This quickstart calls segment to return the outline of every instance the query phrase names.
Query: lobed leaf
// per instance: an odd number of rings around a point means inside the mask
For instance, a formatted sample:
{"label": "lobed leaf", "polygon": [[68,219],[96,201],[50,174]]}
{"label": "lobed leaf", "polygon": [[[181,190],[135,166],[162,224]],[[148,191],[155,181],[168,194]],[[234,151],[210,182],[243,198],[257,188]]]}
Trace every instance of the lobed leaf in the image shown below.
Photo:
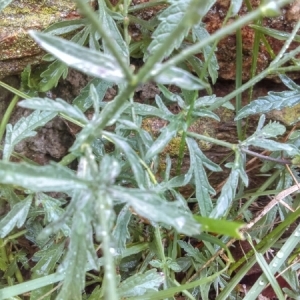
{"label": "lobed leaf", "polygon": [[2,10],[12,2],[14,0],[0,0],[0,12]]}
{"label": "lobed leaf", "polygon": [[143,168],[140,162],[140,158],[137,154],[130,146],[127,142],[126,139],[109,132],[103,132],[103,134],[107,137],[118,147],[124,152],[132,169],[136,181],[141,188],[144,184],[145,180],[145,176]]}
{"label": "lobed leaf", "polygon": [[[99,17],[99,21],[104,30],[108,32],[114,42],[114,46],[122,55],[122,56],[128,60],[129,56],[129,51],[127,45],[119,31],[119,30],[114,20],[107,12],[107,8],[104,1],[99,1],[99,11],[98,9]],[[102,40],[104,53],[111,54],[104,40]]]}
{"label": "lobed leaf", "polygon": [[63,285],[57,299],[63,299],[82,300],[82,291],[85,286],[85,274],[87,265],[88,247],[88,243],[92,242],[92,238],[89,237],[92,236],[93,229],[91,225],[87,214],[83,212],[77,212],[74,217],[76,221],[73,222],[72,231],[70,239],[69,251],[68,251],[64,261],[60,268],[65,273],[65,277]]}
{"label": "lobed leaf", "polygon": [[0,222],[0,237],[3,238],[9,234],[14,228],[16,226],[19,228],[23,226],[26,220],[31,204],[33,199],[32,195],[28,195],[25,199],[18,203],[13,206],[12,208]]}
{"label": "lobed leaf", "polygon": [[221,191],[221,193],[217,201],[216,205],[213,209],[209,216],[210,217],[216,219],[218,219],[224,217],[231,207],[232,202],[235,196],[238,183],[239,175],[239,174],[238,170],[234,169],[233,168],[226,182]]}
{"label": "lobed leaf", "polygon": [[146,191],[133,189],[126,189],[119,187],[115,186],[111,192],[114,198],[119,199],[119,200],[128,204],[133,208],[136,213],[145,218],[153,222],[159,222],[175,228],[178,232],[183,233],[187,235],[200,234],[200,227],[194,220],[191,214],[186,211],[187,210],[182,209],[180,204],[175,202],[167,202],[154,192],[147,190]]}
{"label": "lobed leaf", "polygon": [[196,197],[199,206],[200,214],[204,216],[208,216],[211,212],[213,208],[212,200],[211,199],[210,194],[215,195],[216,193],[214,189],[211,186],[208,181],[207,175],[204,168],[202,159],[204,156],[197,143],[192,138],[187,138],[186,141],[189,149],[190,155],[190,165],[193,171],[194,181],[196,188]]}
{"label": "lobed leaf", "polygon": [[295,105],[299,103],[300,95],[300,90],[291,90],[293,91],[273,92],[268,92],[268,96],[260,97],[256,100],[253,101],[249,104],[243,107],[238,113],[235,119],[236,121],[254,114],[261,113],[265,113],[275,109],[279,110],[285,107],[290,107]]}
{"label": "lobed leaf", "polygon": [[10,124],[8,124],[6,130],[6,134],[3,152],[3,158],[7,160],[10,156],[14,148],[14,146],[24,139],[30,137],[35,136],[37,132],[33,130],[44,125],[55,117],[57,113],[49,112],[42,112],[37,110],[28,116],[20,118],[17,123],[13,126]]}
{"label": "lobed leaf", "polygon": [[123,298],[137,296],[141,296],[146,293],[152,291],[157,291],[160,286],[164,281],[164,277],[163,275],[158,273],[155,269],[150,269],[152,270],[149,270],[143,274],[135,274],[133,275],[121,282],[118,288],[118,292],[119,296]]}
{"label": "lobed leaf", "polygon": [[[152,36],[152,41],[145,52],[144,57],[144,61],[158,49],[164,44],[166,37],[170,35],[177,27],[181,23],[187,8],[191,1],[191,0],[185,1],[175,1],[158,16],[160,22],[158,26],[154,32]],[[183,40],[188,33],[190,29],[188,25],[183,32],[175,39],[172,44],[165,48],[165,53],[162,59],[167,57],[172,53],[174,49],[178,49],[180,46]]]}
{"label": "lobed leaf", "polygon": [[106,81],[98,78],[93,78],[81,91],[79,95],[73,100],[73,105],[76,105],[80,110],[85,111],[91,107],[93,102],[90,93],[90,86],[93,84],[97,92],[98,98],[100,102],[104,99],[105,94],[108,88],[112,87],[112,83]]}
{"label": "lobed leaf", "polygon": [[130,237],[129,231],[128,230],[128,226],[130,219],[132,215],[131,211],[130,211],[128,206],[125,205],[119,213],[116,222],[116,224],[112,232],[112,237],[114,238],[115,242],[115,246],[116,250],[118,253],[122,253],[126,248],[126,242]]}
{"label": "lobed leaf", "polygon": [[43,31],[44,33],[48,33],[54,35],[60,35],[69,33],[79,29],[86,25],[86,21],[83,19],[75,19],[73,20],[69,20],[58,22],[56,22],[44,30]]}
{"label": "lobed leaf", "polygon": [[33,97],[33,98],[20,101],[18,105],[22,107],[44,111],[50,112],[63,113],[70,117],[71,117],[85,124],[89,121],[88,120],[87,118],[79,108],[71,105],[62,99],[58,98],[55,99],[55,100],[47,98],[43,98]]}
{"label": "lobed leaf", "polygon": [[[218,77],[218,73],[219,67],[216,55],[214,52],[213,48],[209,45],[202,47],[202,51],[205,61],[209,62],[208,63],[207,65],[208,67],[208,71],[211,78],[213,84],[215,83]],[[208,38],[210,35],[206,29],[204,24],[201,24],[197,25],[192,28],[192,33],[195,41],[202,41]]]}
{"label": "lobed leaf", "polygon": [[207,87],[207,84],[203,81],[193,75],[189,72],[174,66],[166,69],[162,69],[160,64],[158,64],[150,71],[151,78],[155,81],[160,84],[173,84],[183,89],[192,90],[199,90],[203,89]]}
{"label": "lobed leaf", "polygon": [[77,44],[63,39],[46,34],[33,31],[29,31],[30,34],[40,46],[70,67],[74,68],[88,75],[108,80],[117,83],[124,82],[125,78],[122,70],[115,59],[111,56],[94,50],[88,49]]}
{"label": "lobed leaf", "polygon": [[0,183],[5,184],[9,184],[21,186],[25,188],[29,189],[33,191],[52,191],[71,192],[75,189],[87,189],[89,184],[85,181],[80,179],[69,169],[65,167],[55,164],[44,166],[35,166],[25,163],[17,163],[0,161]]}

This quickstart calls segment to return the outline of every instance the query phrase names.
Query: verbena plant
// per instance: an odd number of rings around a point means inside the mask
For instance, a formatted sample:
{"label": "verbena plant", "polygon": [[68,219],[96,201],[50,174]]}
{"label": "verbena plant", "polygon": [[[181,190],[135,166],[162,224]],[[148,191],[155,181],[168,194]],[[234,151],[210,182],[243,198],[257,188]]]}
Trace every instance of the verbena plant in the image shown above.
{"label": "verbena plant", "polygon": [[[276,245],[280,249],[269,266],[261,254],[275,245],[286,227],[293,223],[299,214],[298,210],[292,212],[278,205],[262,221],[272,224],[278,212],[283,222],[270,233],[266,228],[256,231],[252,238],[258,243],[247,263],[231,279],[229,274],[237,268],[226,245],[230,238],[244,238],[240,231],[242,225],[233,221],[239,216],[249,222],[251,218],[250,205],[277,180],[276,190],[283,190],[293,185],[292,179],[278,163],[291,158],[296,164],[299,154],[299,132],[295,132],[285,144],[273,140],[285,132],[285,127],[275,121],[264,126],[265,116],[261,116],[257,129],[252,135],[243,139],[239,120],[251,115],[298,104],[300,97],[300,87],[283,73],[290,70],[299,70],[298,61],[294,59],[300,48],[284,53],[295,36],[300,24],[290,35],[252,25],[257,32],[286,40],[286,44],[267,69],[242,85],[241,72],[237,74],[237,89],[222,99],[208,93],[211,89],[207,77],[216,82],[218,66],[214,51],[218,40],[263,16],[272,16],[280,12],[280,7],[292,1],[268,1],[210,36],[201,20],[216,1],[181,0],[155,1],[131,7],[128,0],[113,9],[108,1],[98,0],[99,10],[95,13],[84,1],[76,0],[77,5],[86,19],[54,24],[43,33],[32,31],[31,35],[50,55],[46,58],[52,62],[43,74],[39,89],[44,92],[56,85],[60,77],[67,74],[68,66],[94,77],[71,105],[61,99],[31,98],[19,91],[13,91],[25,99],[18,105],[35,110],[32,114],[19,120],[14,126],[7,124],[0,170],[2,204],[8,203],[10,209],[0,220],[1,251],[0,266],[4,275],[1,280],[0,299],[6,299],[30,292],[30,299],[167,299],[180,292],[188,299],[209,299],[210,290],[215,289],[216,299],[239,299],[234,288],[256,261],[261,265],[264,273],[244,299],[255,299],[269,281],[279,299],[285,297],[273,274],[287,267],[288,261],[299,240],[300,228],[296,228],[288,239]],[[15,145],[24,139],[35,135],[37,129],[58,115],[82,127],[68,155],[58,162],[40,167],[27,159],[19,163],[10,162]],[[189,126],[202,117],[220,120],[213,110],[223,105],[231,106],[228,101],[237,96],[236,117],[240,143],[234,144],[188,131]],[[246,155],[252,145],[271,151],[277,169],[255,193],[247,196],[243,190],[248,184],[248,176],[245,170]],[[221,172],[222,168],[206,157],[199,147],[199,140],[232,149],[234,160],[225,166],[231,171],[217,199],[215,190],[209,183],[207,172]],[[241,109],[239,95],[269,74],[279,74],[288,90],[278,93],[271,92]],[[155,82],[162,93],[156,95],[154,104],[136,103],[133,97],[136,87],[150,81]],[[132,11],[159,4],[167,4],[154,21],[147,22],[130,15]],[[128,27],[130,18],[141,25],[153,37],[139,42],[130,42]],[[142,120],[151,116],[168,122],[156,139],[142,125]],[[295,271],[300,267],[296,265],[283,275],[291,287],[284,291],[296,300],[300,290]],[[25,252],[14,246],[16,238],[23,236],[38,248],[31,259],[34,263],[32,270]],[[179,138],[178,165],[173,167],[169,155],[160,155],[175,137]],[[103,102],[105,91],[114,84],[118,87],[118,94],[111,102]],[[144,63],[136,73],[130,65],[130,56],[143,57]],[[186,173],[170,172],[173,168],[180,170],[183,158],[187,153],[191,162]],[[243,2],[232,0],[227,17],[234,17]],[[187,200],[180,192],[180,188],[188,185],[194,187],[194,194]],[[177,114],[173,114],[165,103],[176,103],[182,110]],[[54,35],[68,33],[77,30],[70,42]],[[188,238],[204,243],[200,250],[192,246]],[[83,112],[92,107],[95,112],[90,121]],[[79,164],[76,172],[67,167],[76,158]],[[243,197],[249,200],[239,209],[235,201]],[[167,89],[168,85],[176,85],[182,92],[174,93]],[[53,198],[46,192],[61,192],[65,197]],[[296,209],[298,203],[289,196],[286,201]],[[192,212],[187,202],[196,202],[198,209]],[[199,97],[198,91],[206,88],[209,96]],[[218,256],[223,249],[227,255],[227,263]],[[184,66],[187,61],[194,70],[194,75]],[[29,279],[23,278],[22,269],[31,275]],[[165,166],[163,173],[157,176],[162,162]],[[176,274],[185,273],[185,279],[180,281]],[[197,53],[203,53],[204,61],[196,57]],[[288,67],[283,66],[292,59],[294,64]],[[1,1],[0,9],[10,2]],[[204,232],[215,232],[215,236]],[[282,154],[286,159],[280,160]]]}

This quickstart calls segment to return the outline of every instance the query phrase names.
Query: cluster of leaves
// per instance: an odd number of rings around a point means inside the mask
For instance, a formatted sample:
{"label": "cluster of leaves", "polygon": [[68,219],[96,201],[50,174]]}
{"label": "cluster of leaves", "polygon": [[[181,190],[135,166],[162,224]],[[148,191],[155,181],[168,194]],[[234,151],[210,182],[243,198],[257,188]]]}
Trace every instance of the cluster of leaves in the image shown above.
{"label": "cluster of leaves", "polygon": [[[169,0],[165,9],[141,31],[146,35],[152,32],[152,41],[144,37],[141,43],[128,40],[128,21],[131,16],[128,0],[116,10],[102,0],[98,1],[99,10],[95,13],[83,0],[76,3],[87,19],[55,23],[43,33],[31,31],[31,36],[49,53],[45,59],[52,62],[41,76],[40,91],[46,91],[55,86],[61,76],[66,76],[69,66],[94,77],[71,105],[63,100],[34,97],[21,101],[18,105],[35,110],[32,114],[19,120],[14,126],[7,124],[0,170],[2,205],[7,203],[10,208],[0,219],[0,231],[1,243],[0,266],[4,274],[1,281],[0,299],[4,299],[31,291],[30,299],[125,299],[165,299],[181,292],[190,299],[208,299],[212,286],[218,294],[218,299],[229,297],[238,298],[233,290],[237,282],[228,278],[228,267],[233,260],[225,244],[231,238],[241,238],[240,224],[233,221],[239,214],[248,221],[252,214],[245,205],[238,211],[236,199],[243,197],[249,180],[245,168],[246,159],[245,150],[254,145],[273,152],[273,156],[296,157],[300,155],[298,148],[300,141],[298,131],[291,137],[288,143],[279,143],[273,139],[285,132],[285,127],[276,122],[265,125],[265,116],[261,116],[256,132],[236,145],[195,133],[189,132],[188,128],[199,118],[210,118],[220,121],[211,108],[223,105],[232,108],[227,99],[210,94],[209,78],[215,83],[218,69],[214,43],[220,38],[264,14],[276,12],[286,1],[270,1],[246,17],[223,28],[210,37],[201,20],[216,1],[180,0]],[[37,129],[58,115],[82,127],[68,155],[60,163],[38,166],[27,159],[18,163],[11,162],[15,145],[24,139],[35,135]],[[300,87],[285,75],[280,76],[289,91],[269,94],[252,102],[237,113],[237,120],[250,115],[297,104]],[[222,172],[222,168],[210,160],[199,148],[199,140],[230,148],[234,154],[233,162],[225,164],[230,173],[217,199],[213,198],[217,193],[209,183],[207,171]],[[299,233],[298,227],[294,234],[281,246],[284,256],[275,258],[271,269],[259,253],[246,266],[251,267],[257,260],[267,275],[249,293],[254,299],[269,280],[280,298],[284,296],[274,277],[275,272],[286,267],[286,259],[296,246]],[[175,136],[180,138],[178,170],[186,150],[190,160],[190,166],[184,174],[171,172],[173,167],[171,157],[160,155]],[[150,81],[157,83],[161,93],[156,95],[153,105],[133,101],[133,94],[138,85]],[[168,123],[156,139],[142,127],[142,120],[150,117],[160,118]],[[265,229],[254,234],[258,241],[267,240],[258,249],[265,251],[279,239],[283,228],[279,229],[270,233]],[[286,226],[294,222],[298,212],[291,213],[278,205],[262,222],[273,222],[278,211]],[[38,249],[29,262],[26,254],[13,245],[13,241],[23,236]],[[276,72],[280,66],[300,52],[299,48],[289,53],[276,58],[266,73]],[[298,266],[284,275],[292,290],[286,291],[291,296],[296,295],[300,289],[294,274]],[[285,174],[284,169],[277,166],[282,177],[276,189],[282,190],[292,184],[291,176]],[[144,57],[144,65],[135,74],[130,66],[131,55]],[[107,88],[117,85],[119,92],[111,102],[103,102]],[[179,190],[188,185],[194,187],[194,195],[185,200]],[[240,9],[242,1],[232,1],[228,16],[233,17]],[[228,263],[214,256],[220,248],[227,251]],[[55,36],[76,30],[76,35],[69,41]],[[202,251],[193,247],[186,237],[203,243]],[[167,103],[177,103],[181,113],[175,114],[168,108]],[[188,282],[177,282],[176,273],[187,273]],[[75,159],[79,160],[77,171],[72,170],[66,165]],[[168,90],[167,85],[175,85],[182,91],[174,94]],[[93,119],[88,119],[84,113],[90,107],[94,112]],[[22,270],[27,270],[31,279],[23,283]],[[234,278],[240,279],[248,271],[243,267]],[[199,98],[198,91],[205,88],[210,95]],[[198,211],[193,213],[187,203],[197,203]],[[160,173],[162,162],[166,166],[158,181],[156,174]],[[195,55],[203,52],[204,62]],[[188,71],[187,65],[191,66],[197,76]],[[105,127],[113,125],[114,131],[106,131]],[[264,75],[260,74],[251,81],[262,79]],[[290,197],[288,202],[291,207],[296,205]],[[60,193],[58,197],[52,197],[50,192]],[[247,87],[241,86],[236,93],[240,93]],[[10,2],[2,1],[0,9]],[[114,144],[114,149],[108,148],[107,143]],[[215,232],[217,236],[202,232]],[[141,27],[146,21],[140,20]]]}

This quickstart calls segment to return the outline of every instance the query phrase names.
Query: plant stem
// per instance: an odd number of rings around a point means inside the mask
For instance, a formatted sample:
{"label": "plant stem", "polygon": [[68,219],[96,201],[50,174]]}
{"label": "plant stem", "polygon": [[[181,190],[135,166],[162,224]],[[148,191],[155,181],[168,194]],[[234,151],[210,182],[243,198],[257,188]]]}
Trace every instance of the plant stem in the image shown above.
{"label": "plant stem", "polygon": [[[236,78],[235,83],[236,89],[239,89],[242,85],[242,80],[243,64],[242,43],[242,35],[240,27],[236,32]],[[242,120],[240,119],[241,120],[237,120],[236,127],[237,125],[237,132],[238,138],[241,142],[244,138],[243,137],[242,124]],[[237,95],[236,96],[236,113],[237,115],[242,106],[242,95],[241,93]]]}
{"label": "plant stem", "polygon": [[169,276],[169,271],[167,265],[166,259],[163,246],[162,243],[162,239],[160,231],[160,227],[157,225],[156,224],[154,233],[155,235],[155,240],[158,252],[158,256],[162,263],[163,267],[164,277],[165,277],[164,284],[164,289],[166,289],[168,288],[168,284],[167,279]]}
{"label": "plant stem", "polygon": [[260,158],[266,160],[278,163],[284,165],[290,165],[293,163],[289,160],[281,159],[263,155],[242,147],[243,148],[240,148],[242,152],[246,153],[252,156]]}
{"label": "plant stem", "polygon": [[10,91],[16,95],[18,95],[20,98],[25,99],[30,99],[31,97],[24,93],[20,91],[5,83],[1,81],[0,82],[0,86],[1,86],[8,90],[9,91]]}
{"label": "plant stem", "polygon": [[131,13],[141,10],[142,10],[156,6],[164,4],[168,4],[168,1],[166,0],[156,0],[148,2],[147,2],[135,5],[131,7],[129,7],[128,12]]}
{"label": "plant stem", "polygon": [[9,105],[5,112],[1,121],[0,128],[0,141],[2,141],[4,133],[5,133],[6,127],[6,126],[8,123],[13,110],[14,109],[16,105],[19,100],[19,96],[15,95]]}
{"label": "plant stem", "polygon": [[236,151],[237,145],[233,144],[220,140],[203,135],[192,132],[187,132],[187,136],[188,136],[201,140],[203,140],[207,142],[212,143],[229,148],[232,150]]}
{"label": "plant stem", "polygon": [[[102,241],[102,246],[105,264],[104,265],[105,274],[104,272],[105,286],[105,291],[106,299],[113,300],[119,300],[117,292],[117,287],[115,267],[114,259],[111,250],[111,237],[109,225],[111,221],[107,219],[107,208],[103,209],[99,209],[99,217],[101,223],[101,227],[103,232]],[[109,205],[110,200],[105,193],[100,193],[98,199],[104,207],[108,207],[111,211],[110,204]]]}

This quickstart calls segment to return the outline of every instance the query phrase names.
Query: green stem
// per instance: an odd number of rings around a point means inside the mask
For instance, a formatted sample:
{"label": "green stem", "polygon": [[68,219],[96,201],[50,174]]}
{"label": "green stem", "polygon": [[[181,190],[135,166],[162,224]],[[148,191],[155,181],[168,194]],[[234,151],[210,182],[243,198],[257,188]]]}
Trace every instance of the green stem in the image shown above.
{"label": "green stem", "polygon": [[3,117],[1,121],[0,128],[0,141],[2,141],[6,128],[6,127],[8,123],[14,108],[19,100],[19,96],[15,95],[9,105],[5,112]]}
{"label": "green stem", "polygon": [[10,91],[16,95],[17,95],[21,98],[23,99],[27,99],[31,98],[31,97],[24,93],[20,91],[5,83],[1,81],[0,82],[0,86],[1,86]]}
{"label": "green stem", "polygon": [[169,276],[169,270],[166,263],[166,259],[163,246],[162,243],[162,239],[160,231],[160,227],[157,225],[156,224],[154,233],[155,237],[155,240],[158,252],[158,256],[161,261],[163,265],[163,270],[165,279],[164,282],[164,289],[166,289],[168,288],[167,283],[167,279]]}
{"label": "green stem", "polygon": [[[235,83],[236,89],[239,89],[242,85],[242,79],[243,65],[242,44],[242,35],[240,27],[236,32],[236,78]],[[238,138],[241,142],[244,138],[243,137],[242,124],[242,120],[241,119],[236,121]],[[237,115],[242,106],[242,95],[241,93],[237,95],[236,96],[236,113]]]}
{"label": "green stem", "polygon": [[105,193],[101,193],[98,198],[101,203],[100,208],[103,204],[104,209],[99,209],[100,224],[103,232],[102,241],[102,245],[104,260],[105,261],[104,268],[105,272],[104,274],[105,286],[105,291],[106,299],[113,300],[119,300],[117,289],[116,275],[114,259],[111,250],[111,238],[109,225],[111,220],[107,219],[107,206],[111,210],[108,197]]}
{"label": "green stem", "polygon": [[131,7],[129,7],[128,12],[131,13],[141,10],[142,10],[156,6],[164,4],[168,4],[168,1],[166,0],[154,0],[152,1],[143,3],[135,5]]}
{"label": "green stem", "polygon": [[281,159],[263,155],[242,147],[243,148],[240,148],[241,151],[255,157],[257,157],[264,160],[275,162],[279,164],[286,165],[292,165],[292,162],[289,160]]}
{"label": "green stem", "polygon": [[187,132],[187,136],[188,136],[201,140],[203,140],[210,143],[216,144],[222,146],[223,146],[232,150],[236,151],[237,147],[235,144],[233,144],[220,140],[214,138],[199,134],[192,132]]}

